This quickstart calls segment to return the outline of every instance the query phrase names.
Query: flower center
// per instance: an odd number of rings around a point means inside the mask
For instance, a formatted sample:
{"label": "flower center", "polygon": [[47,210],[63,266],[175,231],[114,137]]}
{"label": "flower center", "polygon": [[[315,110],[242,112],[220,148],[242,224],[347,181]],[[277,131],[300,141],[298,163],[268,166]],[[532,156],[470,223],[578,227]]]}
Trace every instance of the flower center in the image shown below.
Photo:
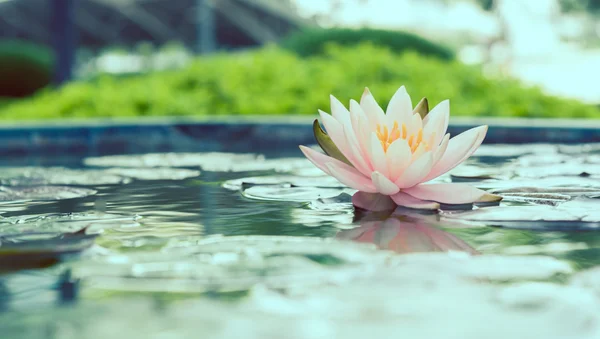
{"label": "flower center", "polygon": [[423,131],[421,127],[416,134],[409,134],[407,131],[407,127],[405,123],[403,123],[400,129],[397,121],[395,121],[390,132],[387,126],[381,126],[381,124],[377,124],[377,129],[376,134],[382,145],[385,152],[387,152],[388,147],[395,141],[401,138],[407,140],[409,146],[413,154],[420,144],[424,144],[425,147],[428,151],[429,147],[428,145],[423,139]]}

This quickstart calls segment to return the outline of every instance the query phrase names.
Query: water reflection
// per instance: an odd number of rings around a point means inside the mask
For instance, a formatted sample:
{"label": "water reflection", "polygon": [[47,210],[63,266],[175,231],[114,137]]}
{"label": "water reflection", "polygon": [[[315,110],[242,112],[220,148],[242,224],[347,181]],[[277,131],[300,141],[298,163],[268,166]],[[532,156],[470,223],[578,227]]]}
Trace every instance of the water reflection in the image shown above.
{"label": "water reflection", "polygon": [[467,252],[471,254],[478,254],[478,252],[463,240],[452,234],[442,230],[432,225],[424,219],[408,216],[392,215],[379,220],[368,220],[374,218],[366,218],[360,222],[360,226],[354,229],[341,231],[335,236],[340,239],[352,240],[358,242],[375,244],[378,248],[390,250],[399,253],[424,252],[439,252],[456,251]]}

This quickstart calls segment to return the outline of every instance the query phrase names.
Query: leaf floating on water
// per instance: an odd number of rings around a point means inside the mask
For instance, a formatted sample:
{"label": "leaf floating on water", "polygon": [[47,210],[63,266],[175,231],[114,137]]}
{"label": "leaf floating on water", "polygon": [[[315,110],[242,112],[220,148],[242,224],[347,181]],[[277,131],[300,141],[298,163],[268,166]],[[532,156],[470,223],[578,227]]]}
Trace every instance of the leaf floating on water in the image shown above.
{"label": "leaf floating on water", "polygon": [[342,184],[334,178],[330,176],[309,177],[286,175],[277,175],[275,176],[260,176],[229,180],[223,183],[223,188],[234,190],[238,190],[244,186],[246,187],[260,185],[285,185],[301,187],[313,187],[336,188],[345,188],[346,186]]}
{"label": "leaf floating on water", "polygon": [[8,217],[0,219],[0,232],[3,234],[15,234],[45,232],[56,234],[72,232],[86,227],[94,232],[105,229],[112,229],[124,227],[129,228],[139,226],[139,222],[137,220],[142,218],[136,215],[95,213],[64,213],[62,214],[24,215],[12,217]]}
{"label": "leaf floating on water", "polygon": [[4,202],[26,200],[58,200],[78,198],[84,197],[96,194],[98,192],[92,189],[63,186],[34,186],[12,187],[0,187],[0,201]]}
{"label": "leaf floating on water", "polygon": [[495,179],[501,179],[505,180],[512,177],[512,169],[501,166],[484,166],[478,163],[476,164],[468,164],[460,165],[451,171],[450,174],[453,182],[466,182]]}
{"label": "leaf floating on water", "polygon": [[22,269],[27,268],[46,267],[56,263],[66,256],[75,254],[89,248],[93,245],[98,234],[86,234],[87,227],[74,232],[57,235],[56,233],[40,232],[35,232],[7,235],[0,236],[0,271]]}
{"label": "leaf floating on water", "polygon": [[482,144],[475,152],[473,156],[486,157],[511,158],[536,153],[550,155],[558,153],[558,146],[551,144],[528,144],[527,147],[517,147],[513,144]]}
{"label": "leaf floating on water", "polygon": [[116,167],[107,169],[106,172],[117,175],[141,180],[181,180],[198,176],[202,173],[197,170],[164,167],[146,168],[137,168],[133,167],[125,168],[120,168]]}
{"label": "leaf floating on water", "polygon": [[84,160],[84,164],[88,166],[107,167],[126,167],[143,168],[166,167],[201,167],[204,165],[219,162],[226,164],[230,164],[264,160],[263,155],[251,154],[221,153],[222,152],[208,152],[206,153],[151,153],[139,155],[116,155],[97,157],[89,157]]}
{"label": "leaf floating on water", "polygon": [[502,193],[498,195],[503,197],[505,201],[528,202],[538,204],[552,205],[554,206],[560,203],[565,202],[571,199],[571,196],[563,194],[549,193]]}
{"label": "leaf floating on water", "polygon": [[600,228],[600,199],[576,199],[553,206],[542,205],[524,206],[503,206],[491,208],[481,208],[477,210],[459,213],[445,214],[444,218],[453,220],[480,223],[491,226],[498,226],[511,228],[553,230],[592,230]]}
{"label": "leaf floating on water", "polygon": [[18,186],[41,185],[108,185],[129,183],[131,179],[120,175],[108,172],[104,170],[88,169],[84,170],[78,169],[72,169],[61,167],[9,167],[3,168],[0,174],[0,181],[3,185]]}
{"label": "leaf floating on water", "polygon": [[244,154],[232,153],[210,152],[208,153],[152,153],[139,155],[92,157],[84,159],[84,164],[88,166],[128,168],[153,168],[176,167],[184,167],[199,168],[205,171],[216,172],[236,172],[259,171],[267,171],[288,172],[299,169],[312,168],[312,164],[306,159],[302,158],[289,158],[267,159],[262,155],[242,153]]}
{"label": "leaf floating on water", "polygon": [[596,164],[582,164],[574,162],[569,162],[567,163],[561,163],[548,165],[520,167],[515,170],[515,173],[522,178],[533,178],[556,177],[581,176],[600,176],[600,167]]}
{"label": "leaf floating on water", "polygon": [[592,194],[595,192],[600,192],[600,180],[591,178],[577,177],[549,177],[551,178],[531,179],[516,178],[511,180],[496,181],[484,181],[473,184],[479,188],[485,189],[492,192],[500,192],[500,190],[517,190],[522,189],[529,192],[535,192],[554,193],[574,195],[583,195]]}
{"label": "leaf floating on water", "polygon": [[296,187],[265,186],[252,186],[242,191],[243,195],[248,198],[260,200],[282,201],[301,202],[307,202],[321,198],[332,198],[342,193],[347,193],[352,191],[348,189],[334,188]]}

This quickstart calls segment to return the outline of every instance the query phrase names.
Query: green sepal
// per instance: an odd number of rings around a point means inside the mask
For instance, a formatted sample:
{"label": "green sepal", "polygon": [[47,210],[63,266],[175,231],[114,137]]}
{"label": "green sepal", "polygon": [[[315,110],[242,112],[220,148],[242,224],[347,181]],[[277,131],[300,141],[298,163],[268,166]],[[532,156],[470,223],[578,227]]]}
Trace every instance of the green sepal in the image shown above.
{"label": "green sepal", "polygon": [[429,107],[427,98],[423,98],[416,106],[414,110],[413,109],[413,114],[418,113],[421,115],[421,118],[425,118],[426,116],[429,112]]}
{"label": "green sepal", "polygon": [[343,162],[351,166],[353,166],[348,160],[341,152],[331,139],[325,132],[321,127],[317,119],[315,119],[313,125],[313,130],[316,141],[326,154],[331,157]]}

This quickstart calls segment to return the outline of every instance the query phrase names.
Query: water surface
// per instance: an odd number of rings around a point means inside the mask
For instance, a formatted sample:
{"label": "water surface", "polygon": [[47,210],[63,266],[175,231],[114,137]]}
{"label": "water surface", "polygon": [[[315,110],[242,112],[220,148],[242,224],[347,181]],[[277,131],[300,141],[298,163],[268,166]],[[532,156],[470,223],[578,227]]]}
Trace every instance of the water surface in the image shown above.
{"label": "water surface", "polygon": [[[478,151],[479,156],[438,180],[443,181],[465,181],[505,196],[500,206],[446,206],[437,214],[400,210],[376,214],[353,210],[349,198],[353,191],[324,176],[303,158],[268,158],[247,154],[160,154],[79,159],[29,159],[19,164],[29,167],[5,167],[0,170],[0,199],[3,272],[0,276],[0,331],[9,338],[97,338],[109,336],[129,338],[204,336],[219,338],[279,338],[290,335],[299,338],[357,338],[402,335],[413,337],[499,338],[528,336],[550,338],[597,338],[600,334],[600,245],[598,203],[600,192],[600,147],[594,146],[529,145],[520,147],[487,144]],[[63,236],[82,229],[95,236],[92,246],[76,237],[73,253],[60,261],[40,260],[24,269],[21,255],[47,248],[31,241]]]}

